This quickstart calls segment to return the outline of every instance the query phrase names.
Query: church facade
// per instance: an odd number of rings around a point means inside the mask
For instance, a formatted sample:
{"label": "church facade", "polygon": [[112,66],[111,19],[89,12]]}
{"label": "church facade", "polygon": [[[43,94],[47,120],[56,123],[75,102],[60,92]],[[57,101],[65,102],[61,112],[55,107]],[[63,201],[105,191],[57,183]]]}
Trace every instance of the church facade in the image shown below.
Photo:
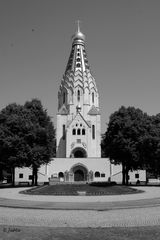
{"label": "church facade", "polygon": [[80,30],[79,26],[72,38],[72,46],[69,58],[65,72],[60,84],[58,95],[57,131],[57,140],[56,159],[50,164],[52,165],[51,169],[55,169],[55,172],[51,177],[50,181],[55,181],[57,177],[58,180],[67,182],[80,181],[85,181],[89,182],[94,181],[107,181],[110,176],[110,168],[108,159],[101,159],[101,118],[99,106],[99,95],[95,80],[90,70],[85,45],[85,35]]}
{"label": "church facade", "polygon": [[[38,183],[50,182],[48,183],[53,184],[60,182],[72,183],[75,182],[95,182],[112,181],[121,182],[122,176],[122,169],[120,164],[116,166],[110,163],[109,159],[105,158],[101,158],[101,118],[99,104],[99,95],[95,80],[91,72],[86,53],[85,38],[78,25],[78,28],[72,39],[72,44],[71,51],[65,72],[61,81],[58,93],[57,129],[56,130],[56,158],[51,159],[49,164],[41,166],[38,172]],[[32,168],[15,168],[15,183],[32,182]],[[145,173],[135,172],[131,180],[137,182],[137,175],[138,179],[142,181],[145,177]]]}
{"label": "church facade", "polygon": [[80,158],[101,157],[101,146],[100,148],[101,140],[101,126],[99,104],[99,96],[95,80],[91,73],[87,57],[85,46],[85,37],[78,27],[77,31],[74,35],[72,39],[72,47],[65,73],[63,77],[59,88],[58,97],[57,129],[57,157],[60,158]]}
{"label": "church facade", "polygon": [[[72,182],[81,181],[85,182],[100,181],[108,181],[111,176],[111,168],[109,160],[105,158],[101,158],[101,118],[99,104],[99,95],[95,80],[91,72],[87,56],[85,42],[85,35],[80,31],[79,24],[77,30],[72,39],[72,45],[70,54],[66,69],[60,84],[58,94],[57,128],[56,129],[56,158],[51,159],[51,162],[45,166],[41,166],[38,173],[38,182],[50,182],[50,184],[57,182]],[[32,177],[32,169],[18,168],[16,170],[16,177],[15,182],[26,181],[31,181]]]}

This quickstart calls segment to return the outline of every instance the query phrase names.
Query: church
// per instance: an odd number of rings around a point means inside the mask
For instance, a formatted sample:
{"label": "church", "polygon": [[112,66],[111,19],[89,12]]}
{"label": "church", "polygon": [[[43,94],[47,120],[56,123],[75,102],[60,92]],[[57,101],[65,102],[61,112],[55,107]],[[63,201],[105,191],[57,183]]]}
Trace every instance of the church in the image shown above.
{"label": "church", "polygon": [[[64,75],[61,81],[58,93],[58,102],[57,125],[57,143],[56,158],[53,162],[53,169],[57,170],[57,177],[61,173],[61,178],[65,181],[91,181],[95,180],[108,181],[109,173],[109,163],[108,159],[101,159],[101,118],[99,106],[99,95],[95,80],[91,73],[87,57],[85,45],[85,35],[80,30],[79,26],[72,38],[72,46],[69,58]],[[52,176],[56,177],[56,173]]]}
{"label": "church", "polygon": [[87,57],[85,46],[85,36],[81,32],[78,25],[78,31],[73,35],[72,40],[72,47],[65,73],[62,80],[59,88],[58,97],[57,129],[57,158],[88,158],[95,157],[99,158],[101,155],[101,149],[100,145],[101,141],[100,120],[99,100],[99,96],[95,80],[91,73]]}
{"label": "church", "polygon": [[[56,158],[53,158],[49,164],[40,167],[38,174],[38,183],[50,182],[48,183],[53,184],[60,182],[72,183],[75,182],[101,182],[113,180],[119,176],[121,182],[122,171],[120,165],[116,166],[110,163],[109,159],[105,158],[101,158],[101,117],[99,105],[99,95],[95,80],[91,72],[86,52],[85,35],[82,33],[78,24],[77,30],[72,38],[72,46],[68,62],[62,79],[59,86],[58,95],[57,125],[56,132]],[[17,183],[25,181],[31,182],[32,176],[32,169],[28,168],[17,168],[15,174],[15,182]]]}

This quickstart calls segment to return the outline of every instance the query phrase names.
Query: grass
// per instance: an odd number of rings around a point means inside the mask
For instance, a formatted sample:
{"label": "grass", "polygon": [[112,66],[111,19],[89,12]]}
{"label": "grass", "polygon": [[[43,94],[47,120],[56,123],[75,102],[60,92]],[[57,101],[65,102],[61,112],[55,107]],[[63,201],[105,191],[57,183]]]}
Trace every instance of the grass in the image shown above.
{"label": "grass", "polygon": [[88,195],[86,196],[95,195],[111,195],[130,194],[137,193],[142,192],[142,191],[134,189],[130,187],[120,185],[108,186],[93,186],[86,184],[59,184],[57,185],[48,185],[36,187],[30,189],[22,192],[22,193],[36,195]]}
{"label": "grass", "polygon": [[150,240],[154,239],[155,240],[159,240],[160,238],[160,227],[158,226],[135,227],[121,227],[99,228],[70,228],[66,227],[62,228],[42,227],[24,226],[2,226],[1,224],[0,229],[0,239],[4,240],[9,239],[15,240],[28,239],[32,239],[47,240],[54,239],[61,240],[59,239],[68,240],[79,240],[83,239],[90,240],[88,239],[97,240],[101,239],[108,240],[145,240]]}

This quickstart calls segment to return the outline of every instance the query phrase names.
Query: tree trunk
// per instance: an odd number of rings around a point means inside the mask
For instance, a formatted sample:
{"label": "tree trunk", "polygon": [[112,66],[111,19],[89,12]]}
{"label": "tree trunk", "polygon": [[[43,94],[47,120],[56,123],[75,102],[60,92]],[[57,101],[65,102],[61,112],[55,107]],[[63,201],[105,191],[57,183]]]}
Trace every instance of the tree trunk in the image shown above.
{"label": "tree trunk", "polygon": [[125,185],[126,180],[125,182],[126,178],[125,176],[126,176],[125,164],[126,163],[122,162],[122,184]]}
{"label": "tree trunk", "polygon": [[35,177],[34,172],[34,166],[32,166],[32,185],[33,187],[35,182],[34,179],[34,175]]}
{"label": "tree trunk", "polygon": [[38,170],[37,166],[34,165],[32,171],[32,185],[37,186],[38,184]]}
{"label": "tree trunk", "polygon": [[38,170],[36,166],[35,168],[35,186],[39,185],[38,184]]}
{"label": "tree trunk", "polygon": [[13,166],[12,171],[12,186],[15,186],[15,168]]}
{"label": "tree trunk", "polygon": [[1,164],[0,167],[0,181],[3,181],[3,169]]}
{"label": "tree trunk", "polygon": [[126,184],[128,187],[129,175],[128,176],[129,171],[128,166],[126,164]]}

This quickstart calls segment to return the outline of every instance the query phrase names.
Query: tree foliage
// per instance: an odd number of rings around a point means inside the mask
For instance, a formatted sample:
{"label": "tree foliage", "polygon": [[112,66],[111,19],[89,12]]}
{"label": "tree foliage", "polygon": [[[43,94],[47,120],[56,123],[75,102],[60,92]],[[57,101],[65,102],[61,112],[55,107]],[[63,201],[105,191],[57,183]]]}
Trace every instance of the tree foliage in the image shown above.
{"label": "tree foliage", "polygon": [[140,158],[143,165],[146,169],[151,172],[156,176],[160,175],[160,114],[158,114],[155,116],[150,117],[150,125],[147,130],[148,130],[146,135],[141,137],[139,144],[139,148]]}
{"label": "tree foliage", "polygon": [[[51,119],[48,115],[46,109],[45,111],[40,101],[36,99],[31,100],[33,101],[27,101],[24,105],[10,104],[0,112],[0,161],[1,167],[13,168],[18,167],[32,167],[35,178],[35,184],[37,181],[37,171],[41,164],[49,163],[51,157],[55,155],[55,131]],[[34,182],[34,176],[33,178],[33,184]]]}
{"label": "tree foliage", "polygon": [[143,113],[140,109],[135,109],[134,107],[130,107],[126,108],[123,105],[121,108],[110,116],[110,118],[107,130],[103,138],[102,144],[103,154],[116,164],[122,164],[122,169],[123,177],[122,182],[128,184],[128,171],[133,169],[137,169],[138,167],[142,167],[142,162],[140,158],[141,157],[139,149],[140,149],[140,142],[142,143],[144,138],[148,135],[148,128],[150,128],[150,119],[147,114]]}

